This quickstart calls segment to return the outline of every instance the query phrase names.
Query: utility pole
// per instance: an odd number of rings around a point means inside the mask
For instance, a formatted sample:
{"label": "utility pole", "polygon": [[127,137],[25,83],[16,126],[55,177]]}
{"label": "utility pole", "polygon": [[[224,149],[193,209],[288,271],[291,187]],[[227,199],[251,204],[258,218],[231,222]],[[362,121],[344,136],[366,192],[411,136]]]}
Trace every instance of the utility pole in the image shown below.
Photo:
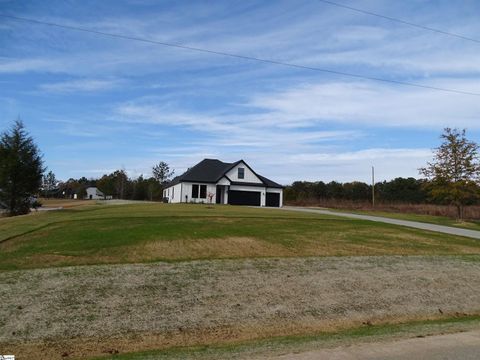
{"label": "utility pole", "polygon": [[375,170],[373,165],[372,167],[372,207],[376,206],[375,205]]}

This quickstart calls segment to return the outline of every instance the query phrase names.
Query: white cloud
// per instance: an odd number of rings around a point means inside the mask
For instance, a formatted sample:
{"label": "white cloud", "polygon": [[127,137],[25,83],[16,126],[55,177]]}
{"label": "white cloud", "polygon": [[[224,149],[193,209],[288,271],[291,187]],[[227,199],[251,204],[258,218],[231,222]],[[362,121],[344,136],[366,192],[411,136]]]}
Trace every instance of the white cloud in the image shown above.
{"label": "white cloud", "polygon": [[[237,151],[225,153],[217,148],[211,149],[206,143],[202,150],[201,146],[195,153],[187,150],[170,155],[162,154],[172,166],[181,172],[206,157],[220,158],[224,161],[233,161],[243,158],[259,173],[283,184],[288,184],[296,180],[320,181],[320,180],[328,182],[334,180],[343,182],[352,181],[358,181],[371,182],[371,166],[375,166],[376,177],[377,181],[389,180],[398,177],[419,177],[418,168],[425,166],[426,162],[432,158],[432,152],[428,149],[420,149],[394,148],[390,149],[374,148],[355,151],[314,151],[307,153],[298,153],[289,149],[278,148],[274,151],[266,152],[253,151],[249,152]],[[148,160],[142,159],[148,164]]]}
{"label": "white cloud", "polygon": [[20,73],[37,70],[47,71],[48,72],[50,71],[55,72],[59,64],[52,60],[44,58],[30,58],[26,59],[14,58],[0,57],[0,73]]}
{"label": "white cloud", "polygon": [[[347,150],[349,146],[354,146],[356,140],[365,136],[364,132],[352,129],[340,131],[311,129],[305,128],[304,124],[288,127],[272,126],[271,119],[277,119],[278,112],[256,116],[251,114],[242,119],[242,116],[218,115],[195,115],[178,113],[168,106],[160,107],[153,105],[129,103],[116,108],[116,114],[122,116],[116,120],[146,124],[168,125],[184,129],[194,129],[198,135],[188,141],[189,145],[175,147],[173,151],[169,147],[154,149],[151,156],[147,156],[134,164],[137,173],[148,173],[148,166],[159,156],[167,161],[180,172],[206,157],[219,158],[225,161],[233,161],[243,158],[251,163],[259,172],[285,184],[297,180],[351,181],[356,180],[369,181],[370,167],[377,166],[377,180],[389,179],[399,176],[411,176],[418,177],[418,168],[424,165],[432,156],[431,150],[423,148],[368,148],[357,150]],[[289,119],[286,113],[279,117],[281,122],[293,121],[297,118]],[[280,99],[279,103],[284,103],[285,99]],[[304,99],[304,94],[298,98]],[[297,103],[293,108],[299,108]]]}
{"label": "white cloud", "polygon": [[[320,84],[307,84],[282,91],[255,95],[247,105],[260,109],[268,114],[266,117],[283,124],[292,126],[306,124],[311,126],[317,123],[334,122],[341,122],[356,125],[365,124],[383,127],[391,126],[413,128],[427,128],[440,129],[446,126],[457,127],[480,128],[480,122],[478,118],[480,111],[480,97],[450,93],[426,89],[420,89],[403,86],[391,86],[367,82],[333,82]],[[462,88],[474,92],[480,93],[480,83],[477,78],[468,80],[428,83],[426,85]]]}
{"label": "white cloud", "polygon": [[116,121],[150,124],[160,124],[183,128],[190,131],[194,130],[200,132],[201,136],[195,137],[201,141],[215,141],[216,146],[231,147],[248,147],[267,148],[273,146],[293,147],[297,148],[313,144],[325,142],[352,139],[362,136],[362,132],[353,130],[340,131],[297,128],[292,127],[276,126],[272,124],[271,119],[261,115],[226,115],[194,113],[183,113],[166,106],[162,107],[157,105],[128,103],[116,107],[112,119]]}
{"label": "white cloud", "polygon": [[397,148],[390,149],[384,148],[371,148],[352,152],[328,153],[318,153],[298,154],[294,154],[282,159],[282,162],[289,162],[291,163],[300,162],[304,164],[313,163],[329,164],[348,163],[354,163],[358,161],[373,161],[385,159],[395,162],[396,159],[423,159],[431,157],[432,153],[432,149],[419,149]]}
{"label": "white cloud", "polygon": [[425,166],[426,162],[432,158],[432,151],[428,149],[410,149],[404,148],[394,149],[372,148],[355,151],[319,152],[313,151],[309,153],[293,153],[287,154],[279,153],[277,157],[259,156],[250,155],[251,159],[263,173],[272,175],[276,181],[286,184],[296,180],[318,181],[320,180],[328,182],[334,180],[342,182],[353,181],[371,182],[371,166],[375,167],[377,181],[389,180],[398,177],[419,177],[418,168]]}
{"label": "white cloud", "polygon": [[[395,26],[387,22],[375,22],[370,18],[315,3],[301,5],[285,2],[281,7],[271,4],[266,4],[255,11],[244,9],[234,16],[230,5],[211,4],[207,7],[190,4],[187,18],[174,11],[161,11],[145,14],[141,17],[122,15],[111,18],[105,17],[88,22],[59,17],[46,16],[41,20],[164,42],[194,46],[215,50],[287,61],[322,67],[344,67],[355,66],[359,72],[370,72],[372,67],[378,72],[388,75],[393,73],[419,77],[470,72],[478,74],[480,57],[477,45],[429,32],[416,30],[406,26]],[[178,69],[181,64],[192,68],[224,64],[234,69],[238,65],[253,63],[240,60],[118,39],[72,31],[60,31],[48,27],[36,26],[36,32],[28,34],[33,39],[30,45],[33,49],[38,43],[55,46],[61,41],[75,42],[78,46],[48,57],[24,57],[0,61],[0,72],[47,71],[89,76],[104,72],[157,73],[163,69]],[[467,34],[476,34],[480,29],[476,18],[464,18],[464,23],[451,30]],[[447,14],[430,12],[417,21],[427,24],[435,20],[446,26],[441,20],[443,16],[448,18]],[[17,24],[15,34],[20,37],[25,30]],[[415,12],[409,16],[422,16]],[[395,9],[394,5],[389,4],[388,8]],[[285,71],[278,67],[279,74]]]}
{"label": "white cloud", "polygon": [[75,80],[44,84],[40,85],[39,88],[44,91],[60,93],[75,92],[90,92],[110,90],[115,88],[119,86],[122,82],[118,80],[110,80],[88,79],[83,79],[79,80]]}

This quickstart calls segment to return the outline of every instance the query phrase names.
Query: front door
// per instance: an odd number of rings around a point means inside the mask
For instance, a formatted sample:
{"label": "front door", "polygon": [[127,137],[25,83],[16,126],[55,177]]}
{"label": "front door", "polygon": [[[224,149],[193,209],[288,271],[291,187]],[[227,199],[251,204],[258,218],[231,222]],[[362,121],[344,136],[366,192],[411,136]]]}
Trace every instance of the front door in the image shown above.
{"label": "front door", "polygon": [[221,204],[222,202],[222,196],[223,186],[219,185],[217,185],[216,188],[216,204]]}

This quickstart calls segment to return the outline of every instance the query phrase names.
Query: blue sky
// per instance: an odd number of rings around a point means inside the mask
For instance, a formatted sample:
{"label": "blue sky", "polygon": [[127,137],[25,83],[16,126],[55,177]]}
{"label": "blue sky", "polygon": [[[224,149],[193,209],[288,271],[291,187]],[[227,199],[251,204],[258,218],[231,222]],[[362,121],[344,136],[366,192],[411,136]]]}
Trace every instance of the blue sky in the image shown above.
{"label": "blue sky", "polygon": [[[369,180],[371,166],[375,165],[378,180],[404,176],[418,176],[418,168],[431,158],[431,149],[437,145],[443,126],[467,128],[470,139],[480,140],[480,97],[471,96],[376,82],[213,55],[37,25],[0,18],[0,130],[7,129],[18,116],[22,119],[42,150],[46,165],[61,179],[84,176],[96,177],[120,168],[126,169],[131,176],[148,175],[152,165],[163,159],[179,173],[204,158],[218,158],[225,161],[245,160],[260,173],[284,184],[297,180]],[[315,0],[274,1],[17,1],[0,0],[0,13],[161,41],[371,76],[480,93],[480,44],[422,30],[328,5]],[[476,1],[341,1],[345,4],[475,38],[480,32],[480,3]]]}

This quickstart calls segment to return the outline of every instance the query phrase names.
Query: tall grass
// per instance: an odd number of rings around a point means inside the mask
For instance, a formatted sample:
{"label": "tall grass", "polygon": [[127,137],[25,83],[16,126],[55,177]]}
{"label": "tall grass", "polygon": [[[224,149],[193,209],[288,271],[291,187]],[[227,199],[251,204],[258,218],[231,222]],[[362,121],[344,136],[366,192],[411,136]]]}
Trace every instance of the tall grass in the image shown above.
{"label": "tall grass", "polygon": [[[375,204],[374,208],[371,202],[364,201],[360,201],[328,199],[302,199],[304,200],[288,201],[284,205],[303,206],[314,206],[338,209],[360,210],[367,211],[381,211],[403,213],[410,213],[423,215],[440,216],[448,217],[454,219],[457,217],[457,209],[453,206],[446,205],[424,204],[392,203],[388,203],[384,202]],[[471,220],[480,220],[480,205],[473,205],[471,206],[466,206],[464,212],[464,218]]]}

